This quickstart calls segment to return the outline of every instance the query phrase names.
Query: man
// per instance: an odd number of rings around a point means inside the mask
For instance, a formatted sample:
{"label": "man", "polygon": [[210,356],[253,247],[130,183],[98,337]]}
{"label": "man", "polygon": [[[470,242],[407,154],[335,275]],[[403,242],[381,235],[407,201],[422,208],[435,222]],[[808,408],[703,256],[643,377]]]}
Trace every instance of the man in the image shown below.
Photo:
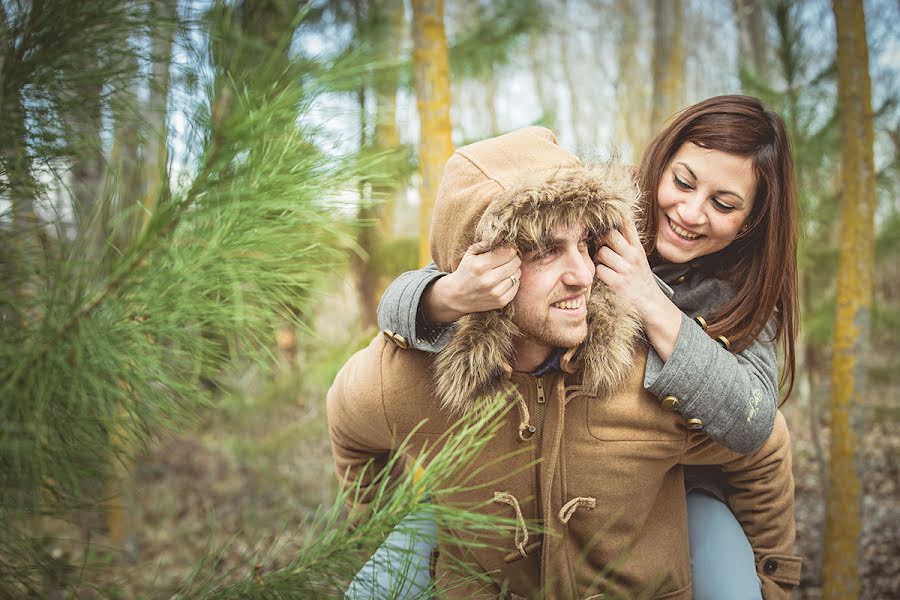
{"label": "man", "polygon": [[[644,597],[692,598],[682,464],[719,464],[731,489],[728,500],[754,548],[765,598],[788,597],[799,572],[799,559],[790,556],[794,542],[793,497],[789,441],[783,418],[779,416],[772,438],[756,453],[744,457],[714,444],[703,433],[687,429],[679,415],[662,409],[641,385],[647,349],[640,342],[640,322],[635,312],[595,278],[592,247],[631,216],[638,199],[628,171],[616,166],[588,169],[557,145],[551,131],[529,128],[459,149],[447,163],[436,203],[432,231],[432,255],[440,270],[453,271],[472,242],[513,245],[522,256],[521,279],[514,301],[504,309],[461,318],[447,347],[437,357],[406,349],[404,340],[388,331],[351,359],[338,376],[328,395],[329,425],[338,476],[365,489],[377,469],[385,466],[392,450],[409,435],[408,458],[415,460],[463,415],[479,408],[490,398],[505,393],[516,408],[503,414],[501,426],[467,470],[473,474],[467,489],[441,501],[465,504],[517,520],[515,535],[481,539],[479,546],[466,545],[467,534],[450,530],[442,537],[434,570],[440,593],[447,597],[538,597],[549,598]],[[479,581],[459,585],[459,563],[484,575]],[[528,537],[528,525],[540,524],[543,535]]]}

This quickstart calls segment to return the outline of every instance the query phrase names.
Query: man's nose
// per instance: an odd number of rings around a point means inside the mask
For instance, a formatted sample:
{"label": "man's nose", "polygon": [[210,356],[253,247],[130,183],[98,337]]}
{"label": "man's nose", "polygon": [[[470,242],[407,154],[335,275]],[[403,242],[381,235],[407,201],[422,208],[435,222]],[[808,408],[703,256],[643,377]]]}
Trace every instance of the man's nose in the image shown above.
{"label": "man's nose", "polygon": [[563,281],[567,285],[585,288],[591,285],[595,272],[596,268],[591,257],[586,253],[575,250],[568,253],[566,269],[564,276]]}

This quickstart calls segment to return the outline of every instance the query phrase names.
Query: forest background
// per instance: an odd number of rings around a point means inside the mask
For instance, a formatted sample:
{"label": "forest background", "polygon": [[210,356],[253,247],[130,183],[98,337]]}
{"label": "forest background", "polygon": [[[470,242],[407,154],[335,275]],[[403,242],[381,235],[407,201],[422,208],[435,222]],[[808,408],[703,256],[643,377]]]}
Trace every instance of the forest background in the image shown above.
{"label": "forest background", "polygon": [[[381,292],[394,275],[427,262],[429,210],[444,161],[456,146],[528,125],[541,123],[556,131],[563,146],[590,156],[618,155],[631,163],[670,114],[709,95],[743,92],[758,96],[786,119],[795,153],[802,208],[800,263],[802,325],[797,386],[784,408],[794,439],[799,549],[806,559],[800,597],[900,597],[900,351],[900,105],[900,5],[891,1],[704,0],[338,1],[329,2],[133,0],[0,0],[0,466],[0,598],[336,597],[382,535],[416,500],[415,484],[409,484],[364,527],[351,529],[341,508],[324,419],[324,394],[342,363],[376,334],[375,308]],[[851,303],[866,316],[858,323],[841,315]],[[855,362],[835,370],[849,342]],[[446,465],[461,463],[459,447],[444,457]]]}

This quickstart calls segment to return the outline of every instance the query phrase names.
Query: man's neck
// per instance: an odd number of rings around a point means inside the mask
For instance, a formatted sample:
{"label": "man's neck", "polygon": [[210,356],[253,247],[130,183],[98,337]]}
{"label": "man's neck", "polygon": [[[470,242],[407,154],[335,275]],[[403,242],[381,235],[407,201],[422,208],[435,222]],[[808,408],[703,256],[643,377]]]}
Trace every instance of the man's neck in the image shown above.
{"label": "man's neck", "polygon": [[519,338],[515,343],[515,356],[512,367],[516,371],[531,373],[547,361],[552,352],[553,348],[523,338]]}

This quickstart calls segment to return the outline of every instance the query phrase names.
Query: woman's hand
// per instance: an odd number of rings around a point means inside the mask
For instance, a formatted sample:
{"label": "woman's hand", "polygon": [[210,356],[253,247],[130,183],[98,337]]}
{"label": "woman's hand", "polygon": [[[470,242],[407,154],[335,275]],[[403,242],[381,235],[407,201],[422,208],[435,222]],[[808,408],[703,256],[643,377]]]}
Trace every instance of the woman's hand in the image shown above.
{"label": "woman's hand", "polygon": [[513,299],[518,290],[521,273],[521,260],[514,249],[508,246],[502,246],[486,252],[487,243],[476,243],[469,247],[460,264],[455,271],[435,281],[424,293],[421,301],[425,317],[430,321],[436,323],[450,323],[467,314],[486,311],[504,307]]}
{"label": "woman's hand", "polygon": [[659,287],[651,270],[634,224],[630,221],[619,230],[612,230],[606,239],[606,244],[597,250],[594,259],[597,264],[596,277],[605,283],[616,293],[637,309],[641,316],[647,338],[664,361],[668,359],[675,346],[681,326],[681,312]]}
{"label": "woman's hand", "polygon": [[654,277],[634,224],[630,220],[618,230],[612,230],[606,238],[605,245],[599,247],[594,257],[597,266],[596,275],[613,290],[641,312],[652,310],[659,301],[661,296],[665,298]]}

